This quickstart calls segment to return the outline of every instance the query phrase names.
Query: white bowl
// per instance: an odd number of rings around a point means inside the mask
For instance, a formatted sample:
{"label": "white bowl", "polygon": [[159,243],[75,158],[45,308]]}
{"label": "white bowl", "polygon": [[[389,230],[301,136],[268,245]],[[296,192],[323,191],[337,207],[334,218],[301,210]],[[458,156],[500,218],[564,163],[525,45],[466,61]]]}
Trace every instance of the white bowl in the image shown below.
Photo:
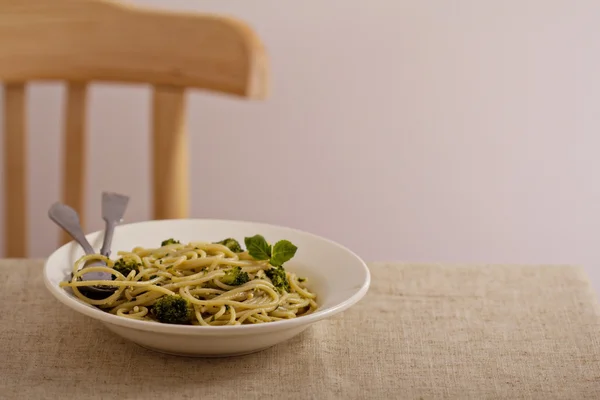
{"label": "white bowl", "polygon": [[[288,320],[252,325],[224,326],[200,326],[163,324],[155,322],[135,320],[106,313],[77,299],[69,291],[59,287],[59,283],[69,278],[73,264],[84,252],[75,242],[71,242],[56,250],[46,261],[44,269],[44,280],[47,288],[59,301],[74,310],[104,323],[109,330],[144,347],[157,351],[171,354],[193,356],[229,356],[246,354],[262,350],[289,339],[307,329],[311,324],[344,311],[359,301],[367,293],[370,282],[370,273],[365,263],[354,253],[341,245],[312,234],[288,228],[258,223],[221,220],[182,219],[151,221],[122,225],[116,228],[112,247],[114,255],[119,250],[130,250],[137,246],[154,247],[166,238],[173,237],[183,242],[198,241],[214,241],[229,237],[237,238],[242,244],[245,236],[260,234],[272,242],[285,238],[299,247],[296,256],[286,264],[286,269],[307,277],[310,290],[317,294],[318,310],[312,314]],[[104,231],[97,231],[86,236],[94,248],[98,250],[101,246]]]}

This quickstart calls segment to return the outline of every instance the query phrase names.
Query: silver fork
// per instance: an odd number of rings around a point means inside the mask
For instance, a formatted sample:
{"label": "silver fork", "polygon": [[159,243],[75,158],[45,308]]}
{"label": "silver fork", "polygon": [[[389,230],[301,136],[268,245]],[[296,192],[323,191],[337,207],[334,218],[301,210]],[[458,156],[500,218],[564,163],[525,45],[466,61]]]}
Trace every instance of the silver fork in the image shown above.
{"label": "silver fork", "polygon": [[[79,217],[76,211],[67,205],[57,202],[52,205],[48,212],[49,218],[53,221],[69,234],[83,249],[87,255],[95,254],[95,251],[86,238],[81,227]],[[107,257],[110,255],[110,247],[115,226],[121,221],[127,207],[129,197],[104,191],[102,201],[102,213],[106,226],[101,253]],[[87,286],[79,288],[82,293],[91,298],[100,299],[108,297],[114,292],[115,288],[108,286]],[[112,280],[112,274],[104,272],[93,272],[81,275],[81,281],[96,280]],[[94,265],[106,265],[101,262],[92,262],[85,265],[84,268]]]}
{"label": "silver fork", "polygon": [[129,197],[113,192],[103,192],[102,197],[102,217],[105,222],[105,233],[102,247],[99,253],[107,257],[110,257],[110,248],[112,241],[114,229],[122,220],[129,201]]}

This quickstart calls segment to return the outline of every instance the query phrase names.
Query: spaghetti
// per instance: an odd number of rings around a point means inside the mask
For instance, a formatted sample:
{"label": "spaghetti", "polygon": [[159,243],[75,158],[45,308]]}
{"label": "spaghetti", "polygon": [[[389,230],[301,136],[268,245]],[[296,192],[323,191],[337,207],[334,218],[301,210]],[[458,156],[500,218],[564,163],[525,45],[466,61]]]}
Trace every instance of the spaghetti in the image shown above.
{"label": "spaghetti", "polygon": [[[122,317],[159,322],[214,326],[264,323],[293,318],[309,314],[317,310],[316,295],[307,289],[305,280],[285,270],[282,265],[274,266],[269,259],[257,260],[252,255],[252,249],[243,251],[234,239],[237,249],[224,241],[218,243],[196,242],[184,244],[174,241],[166,241],[158,248],[137,247],[129,252],[119,252],[121,259],[113,260],[101,255],[85,255],[74,264],[71,281],[61,282],[62,287],[71,288],[75,296],[87,303],[108,312]],[[78,288],[91,285],[112,287],[115,291],[108,297],[100,300],[86,297]],[[89,272],[104,272],[112,274],[113,280],[82,281],[81,276]],[[107,265],[83,267],[93,261],[101,262]],[[279,243],[264,251],[271,256],[271,248],[276,249]]]}

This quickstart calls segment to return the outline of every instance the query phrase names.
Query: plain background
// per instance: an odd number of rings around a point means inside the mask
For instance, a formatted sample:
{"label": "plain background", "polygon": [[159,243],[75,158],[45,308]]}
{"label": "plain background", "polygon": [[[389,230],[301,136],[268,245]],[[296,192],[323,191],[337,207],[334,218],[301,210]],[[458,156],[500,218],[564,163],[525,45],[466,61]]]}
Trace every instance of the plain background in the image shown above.
{"label": "plain background", "polygon": [[[189,94],[192,216],[254,220],[286,225],[321,234],[350,247],[368,261],[381,260],[484,263],[527,263],[578,264],[586,266],[596,288],[600,290],[600,181],[597,176],[600,168],[600,3],[596,0],[369,0],[306,0],[293,2],[278,0],[139,0],[135,3],[176,9],[225,13],[246,19],[262,37],[271,56],[272,94],[266,102],[251,102],[199,92]],[[132,196],[127,222],[150,218],[149,153],[149,88],[97,85],[92,89],[90,113],[90,159],[87,214],[89,231],[101,228],[99,199],[101,190],[115,190]],[[55,248],[58,231],[45,216],[48,206],[59,197],[60,140],[63,91],[61,84],[39,84],[29,89],[31,256],[46,256]]]}

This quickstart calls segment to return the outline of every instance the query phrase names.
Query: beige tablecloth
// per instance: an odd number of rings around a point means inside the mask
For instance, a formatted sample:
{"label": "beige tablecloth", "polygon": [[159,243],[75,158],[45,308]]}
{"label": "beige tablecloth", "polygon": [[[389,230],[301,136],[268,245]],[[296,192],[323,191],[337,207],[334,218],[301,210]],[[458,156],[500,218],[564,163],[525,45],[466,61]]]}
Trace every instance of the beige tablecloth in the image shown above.
{"label": "beige tablecloth", "polygon": [[461,266],[391,264],[370,264],[373,280],[370,292],[359,304],[333,319],[318,322],[303,334],[285,343],[253,355],[223,359],[180,358],[151,352],[117,337],[93,320],[79,315],[55,301],[42,285],[42,261],[0,261],[0,361],[0,398],[5,399],[237,399],[273,398],[289,399],[600,399],[600,311],[583,270],[571,267]]}

